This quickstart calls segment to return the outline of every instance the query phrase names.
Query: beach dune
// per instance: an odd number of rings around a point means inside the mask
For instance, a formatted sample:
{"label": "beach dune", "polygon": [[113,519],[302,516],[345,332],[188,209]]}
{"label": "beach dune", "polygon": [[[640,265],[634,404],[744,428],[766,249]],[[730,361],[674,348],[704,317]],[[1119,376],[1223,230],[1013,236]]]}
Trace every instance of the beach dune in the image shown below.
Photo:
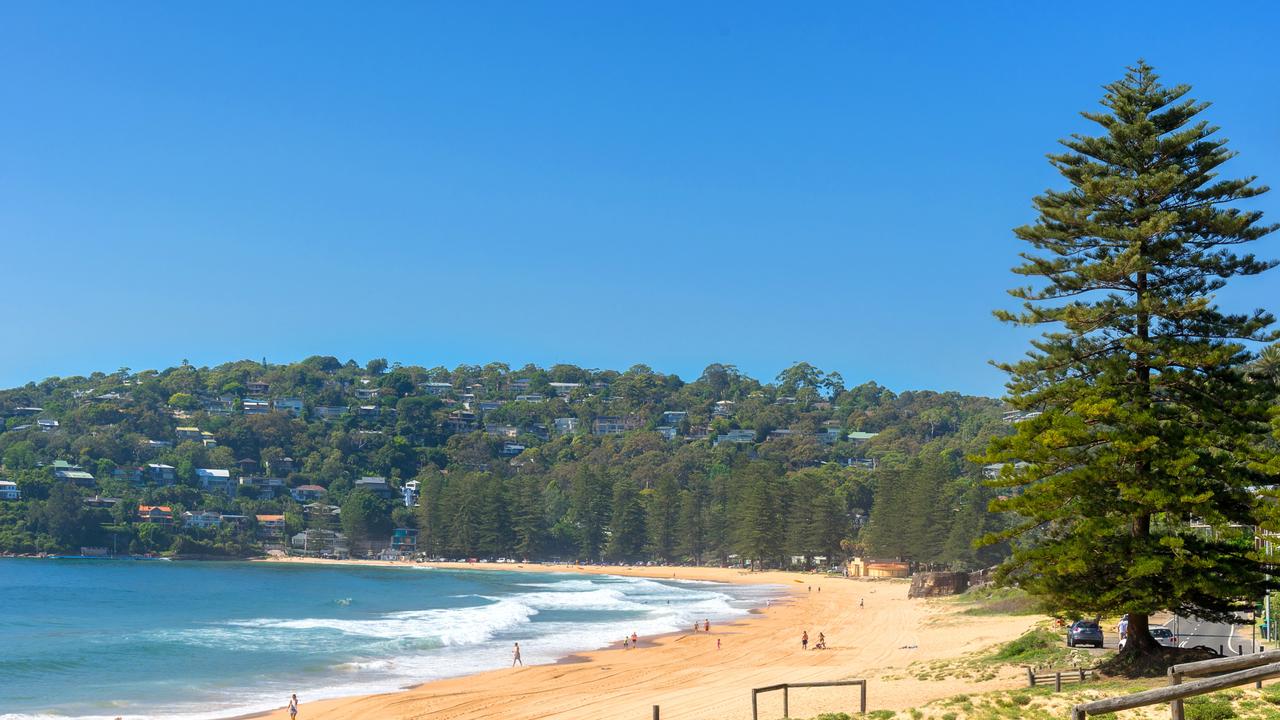
{"label": "beach dune", "polygon": [[[664,720],[743,720],[751,716],[751,688],[773,684],[867,678],[868,709],[903,709],[959,693],[1013,686],[1021,676],[1011,669],[984,684],[965,680],[916,680],[904,671],[911,663],[953,657],[1017,637],[1035,622],[1035,617],[979,617],[960,615],[947,602],[907,600],[907,582],[860,580],[783,572],[750,573],[722,568],[618,568],[442,564],[438,566],[507,570],[520,569],[781,585],[789,589],[789,595],[748,618],[711,628],[711,633],[689,631],[653,638],[636,650],[608,649],[585,652],[561,663],[493,671],[427,683],[402,692],[308,702],[305,687],[297,690],[302,703],[299,720],[493,720],[650,718],[652,705],[659,705]],[[857,687],[800,689],[790,693],[790,716],[802,718],[825,712],[857,710]],[[761,717],[781,717],[781,693],[761,695]],[[819,633],[825,633],[828,650],[812,650]],[[801,650],[801,632],[810,635],[810,651]],[[264,715],[272,720],[285,720],[283,710]]]}

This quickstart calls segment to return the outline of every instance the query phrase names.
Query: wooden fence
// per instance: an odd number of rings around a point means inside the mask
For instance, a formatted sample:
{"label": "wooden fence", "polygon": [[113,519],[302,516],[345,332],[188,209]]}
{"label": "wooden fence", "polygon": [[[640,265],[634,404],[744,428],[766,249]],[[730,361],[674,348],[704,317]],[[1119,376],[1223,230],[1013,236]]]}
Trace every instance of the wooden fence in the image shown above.
{"label": "wooden fence", "polygon": [[[1071,720],[1085,720],[1087,716],[1111,713],[1161,703],[1170,703],[1172,720],[1183,720],[1183,702],[1186,698],[1252,683],[1260,685],[1262,680],[1280,676],[1280,651],[1272,651],[1180,664],[1169,668],[1170,685],[1125,696],[1094,701],[1073,706]],[[1217,676],[1185,683],[1185,677],[1201,677],[1211,675]]]}
{"label": "wooden fence", "polygon": [[1088,680],[1098,680],[1098,671],[1093,668],[1079,668],[1060,670],[1036,670],[1028,665],[1027,672],[1029,687],[1035,687],[1052,683],[1057,691],[1061,691],[1063,683],[1082,683]]}
{"label": "wooden fence", "polygon": [[789,718],[789,690],[793,688],[814,687],[849,686],[856,685],[860,686],[860,707],[859,712],[865,714],[867,705],[866,700],[866,680],[862,679],[853,680],[801,683],[786,683],[752,689],[752,720],[758,720],[758,695],[762,693],[781,690],[783,694],[783,718]]}

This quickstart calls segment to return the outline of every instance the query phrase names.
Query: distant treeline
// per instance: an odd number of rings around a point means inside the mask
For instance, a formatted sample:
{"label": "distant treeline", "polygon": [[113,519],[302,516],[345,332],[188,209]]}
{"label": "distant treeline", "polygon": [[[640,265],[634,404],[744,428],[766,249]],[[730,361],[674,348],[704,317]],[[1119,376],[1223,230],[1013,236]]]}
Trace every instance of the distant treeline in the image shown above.
{"label": "distant treeline", "polygon": [[[840,376],[800,362],[764,384],[727,365],[711,365],[692,383],[639,365],[621,373],[568,366],[510,368],[500,363],[451,369],[349,362],[318,356],[286,365],[241,361],[222,365],[56,378],[0,392],[2,477],[17,483],[23,499],[0,503],[0,552],[69,551],[88,544],[120,549],[242,555],[259,550],[254,515],[283,514],[289,535],[313,526],[343,530],[351,540],[387,540],[393,527],[418,527],[418,550],[434,556],[548,558],[631,561],[783,563],[861,554],[972,568],[998,559],[1003,548],[974,549],[973,541],[999,523],[985,508],[992,495],[966,456],[983,450],[990,435],[1006,432],[1000,401],[930,391],[894,393],[870,381],[848,389]],[[181,512],[198,510],[247,516],[247,522],[210,529],[181,527]],[[171,507],[175,528],[139,521],[139,504]],[[202,487],[196,470],[229,469],[231,491]],[[355,485],[364,476],[385,477],[394,494],[381,498]],[[302,512],[305,501],[342,508],[339,526],[327,514]],[[59,460],[93,476],[72,483],[54,467]],[[172,466],[173,484],[154,482],[147,465]],[[320,485],[323,495],[298,502],[285,491]],[[418,483],[417,503],[407,508],[399,495],[410,480]],[[120,499],[108,508],[84,506],[85,496]]]}

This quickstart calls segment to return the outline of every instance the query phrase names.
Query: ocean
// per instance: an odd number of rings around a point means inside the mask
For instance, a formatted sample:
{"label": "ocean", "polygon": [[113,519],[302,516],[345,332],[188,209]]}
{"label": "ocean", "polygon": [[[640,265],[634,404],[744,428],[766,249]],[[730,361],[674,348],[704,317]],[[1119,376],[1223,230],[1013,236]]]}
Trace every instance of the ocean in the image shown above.
{"label": "ocean", "polygon": [[269,563],[0,559],[0,719],[72,718],[205,720],[282,707],[295,691],[303,703],[325,698],[390,691],[431,680],[510,666],[512,643],[520,641],[525,664],[551,663],[573,652],[608,646],[635,631],[641,638],[689,628],[697,618],[717,623],[739,617],[783,592],[777,587],[571,574]]}

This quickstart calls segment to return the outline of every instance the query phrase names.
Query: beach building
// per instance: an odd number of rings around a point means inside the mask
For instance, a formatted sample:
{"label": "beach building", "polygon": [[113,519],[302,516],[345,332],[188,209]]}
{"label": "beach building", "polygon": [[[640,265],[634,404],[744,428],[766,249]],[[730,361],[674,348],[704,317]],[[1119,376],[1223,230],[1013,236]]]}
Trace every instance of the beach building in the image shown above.
{"label": "beach building", "polygon": [[411,555],[416,552],[417,544],[416,546],[419,531],[415,528],[395,528],[392,534],[391,541],[391,549],[404,555]]}
{"label": "beach building", "polygon": [[148,522],[160,525],[171,525],[173,519],[172,508],[169,506],[138,505],[138,518],[140,522]]}
{"label": "beach building", "polygon": [[848,577],[874,577],[905,578],[910,576],[910,566],[907,562],[880,560],[866,560],[862,558],[855,558],[849,561],[847,568]]}
{"label": "beach building", "polygon": [[21,499],[21,493],[16,482],[4,480],[0,480],[0,501],[16,501]]}
{"label": "beach building", "polygon": [[232,485],[230,475],[230,471],[226,469],[198,468],[195,470],[200,487],[207,492],[221,492],[225,494],[230,494]]}
{"label": "beach building", "polygon": [[326,489],[322,486],[311,484],[305,484],[292,489],[290,493],[294,500],[301,503],[310,503],[318,500],[325,494]]}

